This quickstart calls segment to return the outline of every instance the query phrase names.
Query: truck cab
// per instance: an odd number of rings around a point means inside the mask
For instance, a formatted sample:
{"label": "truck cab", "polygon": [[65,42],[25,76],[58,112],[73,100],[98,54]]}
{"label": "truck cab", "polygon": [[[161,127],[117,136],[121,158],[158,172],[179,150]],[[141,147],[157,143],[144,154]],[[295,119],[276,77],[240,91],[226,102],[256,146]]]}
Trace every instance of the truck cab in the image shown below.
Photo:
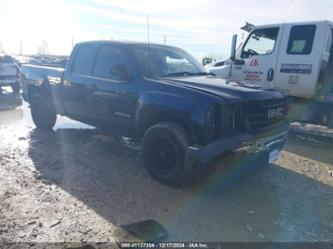
{"label": "truck cab", "polygon": [[[287,23],[258,26],[252,26],[248,31],[248,35],[231,58],[225,61],[222,67],[216,67],[208,68],[211,72],[229,80],[243,83],[249,85],[254,85],[266,88],[275,88],[285,92],[288,96],[305,101],[314,99],[320,102],[333,103],[333,82],[330,78],[330,56],[332,49],[332,37],[333,23],[329,21],[316,21],[314,22]],[[329,117],[326,113],[319,118],[328,121]],[[330,113],[331,108],[326,106],[320,106],[320,109],[328,109]]]}

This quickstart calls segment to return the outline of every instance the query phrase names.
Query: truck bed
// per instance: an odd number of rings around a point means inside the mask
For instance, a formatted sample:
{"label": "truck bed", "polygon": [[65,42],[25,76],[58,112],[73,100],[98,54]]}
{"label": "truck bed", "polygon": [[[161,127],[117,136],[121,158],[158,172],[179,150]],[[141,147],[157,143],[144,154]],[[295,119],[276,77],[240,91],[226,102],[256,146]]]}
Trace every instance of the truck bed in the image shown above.
{"label": "truck bed", "polygon": [[58,84],[61,82],[63,74],[65,70],[64,68],[50,67],[33,65],[29,64],[26,64],[21,66],[21,71],[23,75],[23,96],[25,100],[29,100],[28,91],[28,85],[40,85],[47,81],[51,84]]}

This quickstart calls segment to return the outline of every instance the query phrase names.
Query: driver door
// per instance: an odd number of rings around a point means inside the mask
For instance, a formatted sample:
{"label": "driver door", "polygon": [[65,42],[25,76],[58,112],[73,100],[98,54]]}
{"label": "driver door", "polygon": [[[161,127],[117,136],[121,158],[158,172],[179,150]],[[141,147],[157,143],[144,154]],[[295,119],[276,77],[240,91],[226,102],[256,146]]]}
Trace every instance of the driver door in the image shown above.
{"label": "driver door", "polygon": [[233,81],[249,83],[249,84],[256,85],[266,88],[273,88],[275,79],[280,40],[281,38],[282,26],[273,26],[275,27],[262,28],[253,30],[249,35],[241,50],[240,49],[232,66],[231,77]]}

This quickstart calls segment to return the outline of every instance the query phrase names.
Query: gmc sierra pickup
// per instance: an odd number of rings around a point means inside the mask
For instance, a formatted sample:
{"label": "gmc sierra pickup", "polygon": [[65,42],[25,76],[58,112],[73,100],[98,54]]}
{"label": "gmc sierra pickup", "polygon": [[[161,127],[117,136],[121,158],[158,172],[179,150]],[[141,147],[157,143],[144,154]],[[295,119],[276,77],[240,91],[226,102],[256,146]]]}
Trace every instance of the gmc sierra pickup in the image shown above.
{"label": "gmc sierra pickup", "polygon": [[242,150],[252,153],[265,153],[267,165],[275,160],[284,144],[289,126],[287,119],[287,105],[285,96],[278,91],[243,86],[235,83],[229,83],[208,73],[195,59],[182,49],[169,46],[133,42],[95,41],[79,43],[74,48],[65,69],[26,65],[22,66],[24,97],[30,104],[33,121],[38,128],[51,129],[54,125],[58,114],[92,125],[120,137],[126,137],[141,145],[144,162],[151,176],[165,184],[178,185],[191,179],[193,174],[193,165],[198,164],[204,165],[226,152]]}

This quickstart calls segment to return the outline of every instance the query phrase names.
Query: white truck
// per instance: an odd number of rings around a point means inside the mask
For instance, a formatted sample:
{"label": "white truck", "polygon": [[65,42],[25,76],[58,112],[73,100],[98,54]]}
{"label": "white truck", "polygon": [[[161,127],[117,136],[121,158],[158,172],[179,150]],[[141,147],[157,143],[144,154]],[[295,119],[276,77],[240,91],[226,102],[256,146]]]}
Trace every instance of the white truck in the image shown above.
{"label": "white truck", "polygon": [[312,22],[287,23],[257,26],[247,24],[243,29],[250,33],[236,50],[237,35],[234,35],[232,45],[230,58],[222,61],[218,61],[212,64],[205,66],[209,71],[223,78],[242,83],[247,84],[255,85],[267,88],[277,88],[289,95],[291,102],[290,112],[291,119],[304,122],[324,125],[333,128],[333,22],[327,21],[316,21]]}

